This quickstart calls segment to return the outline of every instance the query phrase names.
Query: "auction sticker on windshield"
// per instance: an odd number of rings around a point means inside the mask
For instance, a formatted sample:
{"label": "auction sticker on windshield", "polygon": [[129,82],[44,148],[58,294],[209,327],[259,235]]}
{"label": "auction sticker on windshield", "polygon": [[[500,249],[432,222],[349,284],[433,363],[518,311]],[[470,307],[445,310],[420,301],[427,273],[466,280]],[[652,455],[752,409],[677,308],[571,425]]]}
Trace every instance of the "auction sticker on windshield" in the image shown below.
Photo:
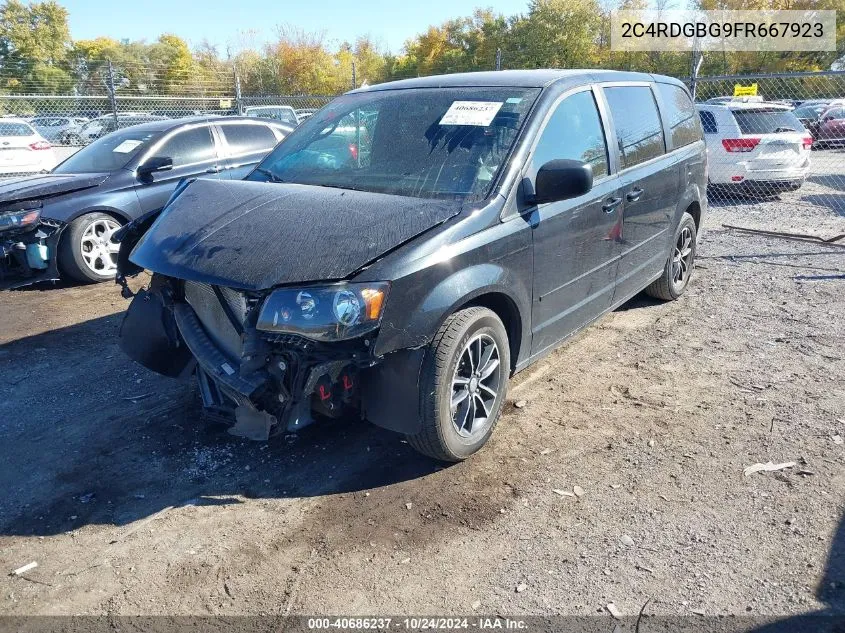
{"label": "auction sticker on windshield", "polygon": [[502,102],[462,101],[454,101],[449,108],[440,121],[440,125],[489,126],[502,105]]}
{"label": "auction sticker on windshield", "polygon": [[127,139],[115,147],[112,151],[118,153],[128,153],[132,151],[144,142],[140,140],[131,139]]}

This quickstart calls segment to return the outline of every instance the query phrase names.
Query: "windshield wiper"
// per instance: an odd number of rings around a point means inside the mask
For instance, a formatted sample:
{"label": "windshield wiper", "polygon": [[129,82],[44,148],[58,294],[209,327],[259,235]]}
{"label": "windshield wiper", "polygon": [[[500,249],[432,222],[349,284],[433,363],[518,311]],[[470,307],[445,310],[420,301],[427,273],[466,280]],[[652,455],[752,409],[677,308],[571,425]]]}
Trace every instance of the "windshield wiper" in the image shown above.
{"label": "windshield wiper", "polygon": [[285,181],[273,172],[265,168],[257,167],[255,171],[267,177],[269,182],[278,183],[284,183]]}
{"label": "windshield wiper", "polygon": [[786,132],[796,132],[797,130],[793,128],[784,126],[785,127],[779,127],[774,130],[775,133]]}

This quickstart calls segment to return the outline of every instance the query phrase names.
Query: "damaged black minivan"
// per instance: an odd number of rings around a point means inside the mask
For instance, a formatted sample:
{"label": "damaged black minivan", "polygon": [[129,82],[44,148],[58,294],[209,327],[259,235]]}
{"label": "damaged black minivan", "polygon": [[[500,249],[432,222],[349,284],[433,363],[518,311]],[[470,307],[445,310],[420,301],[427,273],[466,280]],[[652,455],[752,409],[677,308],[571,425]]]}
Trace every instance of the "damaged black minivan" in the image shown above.
{"label": "damaged black minivan", "polygon": [[232,433],[256,439],[300,429],[318,419],[352,413],[403,435],[420,452],[448,462],[464,459],[485,444],[502,412],[509,378],[585,326],[643,290],[666,301],[680,297],[689,283],[706,195],[705,150],[698,117],[684,84],[668,77],[612,71],[540,70],[445,75],[390,83],[349,92],[307,119],[242,181],[183,181],[162,211],[135,221],[122,230],[118,280],[130,294],[125,278],[145,268],[153,273],[151,283],[134,297],[121,328],[122,345],[130,357],[160,373],[174,377],[195,374],[204,404],[212,416],[230,420]]}

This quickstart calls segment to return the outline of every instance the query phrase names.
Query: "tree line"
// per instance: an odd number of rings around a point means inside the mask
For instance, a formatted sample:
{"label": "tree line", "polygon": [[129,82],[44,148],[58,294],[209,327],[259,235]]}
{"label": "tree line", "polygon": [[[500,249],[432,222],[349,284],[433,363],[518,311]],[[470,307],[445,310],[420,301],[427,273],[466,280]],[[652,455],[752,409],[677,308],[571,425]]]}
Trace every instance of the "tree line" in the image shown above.
{"label": "tree line", "polygon": [[[112,83],[123,94],[199,96],[233,93],[236,73],[242,94],[338,94],[351,88],[354,82],[358,85],[433,74],[495,69],[497,55],[502,68],[613,68],[685,76],[690,74],[690,54],[661,52],[627,53],[610,51],[610,14],[615,9],[646,9],[646,0],[529,0],[524,13],[507,16],[490,9],[476,9],[473,14],[428,27],[407,41],[399,53],[386,52],[371,36],[362,36],[353,42],[331,43],[322,33],[309,33],[290,27],[280,27],[272,40],[258,47],[247,44],[223,51],[206,41],[193,48],[173,33],[160,35],[154,42],[118,40],[106,36],[73,41],[68,25],[68,11],[54,0],[26,4],[19,0],[7,0],[0,5],[0,91],[8,93],[88,95],[103,94]],[[701,74],[734,74],[828,69],[845,51],[845,0],[693,0],[694,9],[838,9],[837,40],[840,50],[833,52],[783,53],[779,52],[705,53]],[[658,0],[658,4],[670,9],[665,0]]]}

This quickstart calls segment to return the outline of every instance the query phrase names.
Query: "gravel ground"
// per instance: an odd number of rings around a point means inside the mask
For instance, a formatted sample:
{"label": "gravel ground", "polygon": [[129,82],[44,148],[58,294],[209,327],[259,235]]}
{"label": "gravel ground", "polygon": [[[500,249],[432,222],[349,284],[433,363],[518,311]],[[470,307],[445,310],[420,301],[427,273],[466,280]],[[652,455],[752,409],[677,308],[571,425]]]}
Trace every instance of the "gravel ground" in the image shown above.
{"label": "gravel ground", "polygon": [[[775,202],[718,204],[706,218],[698,268],[687,295],[671,305],[637,297],[513,380],[507,410],[490,445],[465,463],[444,467],[417,456],[398,436],[354,420],[328,423],[265,444],[249,443],[198,423],[191,387],[156,376],[122,357],[115,335],[125,303],[114,286],[56,286],[0,295],[0,483],[0,612],[11,614],[403,614],[574,614],[610,618],[608,603],[628,614],[674,614],[786,616],[819,611],[845,614],[845,350],[845,249],[743,234],[722,229],[722,223],[845,234],[845,214],[839,206],[814,204],[803,190]],[[795,462],[776,472],[742,473],[748,465]],[[31,561],[39,564],[22,578],[4,574]],[[843,194],[833,189],[821,190],[838,204]]]}

